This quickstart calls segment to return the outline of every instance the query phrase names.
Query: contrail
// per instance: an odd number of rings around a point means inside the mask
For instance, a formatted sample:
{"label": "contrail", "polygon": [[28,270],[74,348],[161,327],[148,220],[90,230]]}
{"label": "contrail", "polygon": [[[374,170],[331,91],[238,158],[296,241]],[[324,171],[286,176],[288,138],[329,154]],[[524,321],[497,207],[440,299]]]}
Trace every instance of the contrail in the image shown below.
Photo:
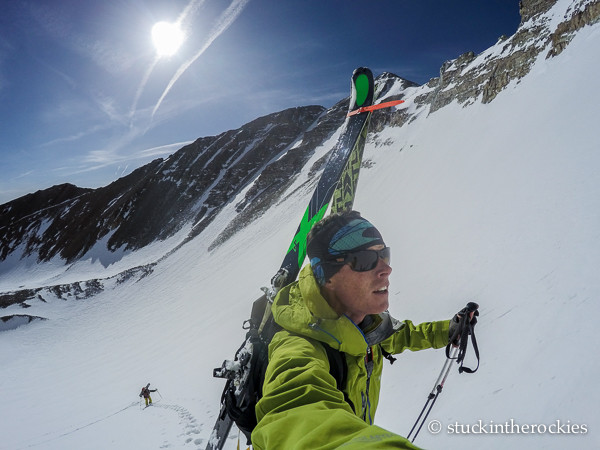
{"label": "contrail", "polygon": [[193,13],[193,10],[198,8],[207,0],[191,0],[177,20],[176,23],[181,26],[183,22],[190,13]]}
{"label": "contrail", "polygon": [[[159,56],[156,56],[153,62],[146,72],[136,92],[134,100],[132,106],[130,110],[129,117],[130,121],[131,121],[136,111],[138,102],[152,72],[156,66],[159,60]],[[132,125],[130,122],[130,128]]]}
{"label": "contrail", "polygon": [[217,24],[211,31],[206,43],[203,46],[192,58],[181,66],[171,80],[162,94],[154,108],[152,114],[152,119],[165,97],[179,78],[211,45],[237,18],[250,0],[234,0],[227,9],[221,16]]}

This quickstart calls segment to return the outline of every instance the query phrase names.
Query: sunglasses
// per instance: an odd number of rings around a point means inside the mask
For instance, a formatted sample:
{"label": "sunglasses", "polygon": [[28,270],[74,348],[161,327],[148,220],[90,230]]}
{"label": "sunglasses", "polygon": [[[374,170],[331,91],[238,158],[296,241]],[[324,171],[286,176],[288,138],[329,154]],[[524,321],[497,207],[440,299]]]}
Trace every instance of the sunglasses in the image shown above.
{"label": "sunglasses", "polygon": [[389,264],[391,259],[391,250],[388,246],[380,250],[362,250],[354,252],[350,252],[342,255],[344,258],[342,262],[338,259],[327,262],[336,265],[343,265],[348,264],[353,271],[362,272],[373,270],[377,265],[380,258],[387,264]]}

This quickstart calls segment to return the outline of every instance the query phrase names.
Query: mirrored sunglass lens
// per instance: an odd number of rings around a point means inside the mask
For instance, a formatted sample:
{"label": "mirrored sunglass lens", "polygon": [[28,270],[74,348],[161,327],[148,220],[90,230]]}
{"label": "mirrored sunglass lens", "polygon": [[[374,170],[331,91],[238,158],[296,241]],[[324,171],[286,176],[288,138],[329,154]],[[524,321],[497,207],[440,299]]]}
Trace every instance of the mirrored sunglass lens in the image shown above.
{"label": "mirrored sunglass lens", "polygon": [[351,255],[350,264],[351,268],[356,271],[366,271],[371,270],[376,267],[378,260],[378,256],[377,252],[365,250],[354,253]]}
{"label": "mirrored sunglass lens", "polygon": [[390,251],[389,246],[379,251],[371,250],[365,250],[356,252],[348,255],[347,261],[353,270],[361,272],[362,271],[368,271],[373,269],[377,266],[379,258],[382,258],[387,265],[390,261]]}
{"label": "mirrored sunglass lens", "polygon": [[386,264],[390,264],[391,258],[391,251],[389,247],[385,247],[385,248],[378,252],[379,253],[379,257],[383,259],[383,260]]}

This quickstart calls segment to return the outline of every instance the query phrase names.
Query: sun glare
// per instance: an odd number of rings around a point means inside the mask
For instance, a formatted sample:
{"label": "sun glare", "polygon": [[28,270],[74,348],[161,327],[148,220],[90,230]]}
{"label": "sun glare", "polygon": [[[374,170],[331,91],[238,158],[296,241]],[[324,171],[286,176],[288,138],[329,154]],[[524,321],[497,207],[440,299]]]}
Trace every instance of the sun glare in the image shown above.
{"label": "sun glare", "polygon": [[165,22],[157,22],[152,29],[152,39],[158,55],[161,56],[170,56],[175,54],[183,42],[184,38],[183,32],[177,24]]}

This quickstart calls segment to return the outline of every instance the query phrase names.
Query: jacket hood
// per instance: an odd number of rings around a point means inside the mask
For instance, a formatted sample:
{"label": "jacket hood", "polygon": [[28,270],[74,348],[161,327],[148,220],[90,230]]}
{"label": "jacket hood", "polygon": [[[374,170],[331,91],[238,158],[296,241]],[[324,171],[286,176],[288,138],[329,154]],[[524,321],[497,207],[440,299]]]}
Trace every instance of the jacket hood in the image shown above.
{"label": "jacket hood", "polygon": [[287,331],[323,342],[333,348],[352,355],[364,355],[366,348],[382,342],[405,325],[391,317],[387,311],[381,314],[367,316],[360,327],[345,315],[338,315],[329,305],[321,293],[310,266],[308,264],[301,270],[298,281],[283,288],[276,297],[272,306],[274,320]]}

